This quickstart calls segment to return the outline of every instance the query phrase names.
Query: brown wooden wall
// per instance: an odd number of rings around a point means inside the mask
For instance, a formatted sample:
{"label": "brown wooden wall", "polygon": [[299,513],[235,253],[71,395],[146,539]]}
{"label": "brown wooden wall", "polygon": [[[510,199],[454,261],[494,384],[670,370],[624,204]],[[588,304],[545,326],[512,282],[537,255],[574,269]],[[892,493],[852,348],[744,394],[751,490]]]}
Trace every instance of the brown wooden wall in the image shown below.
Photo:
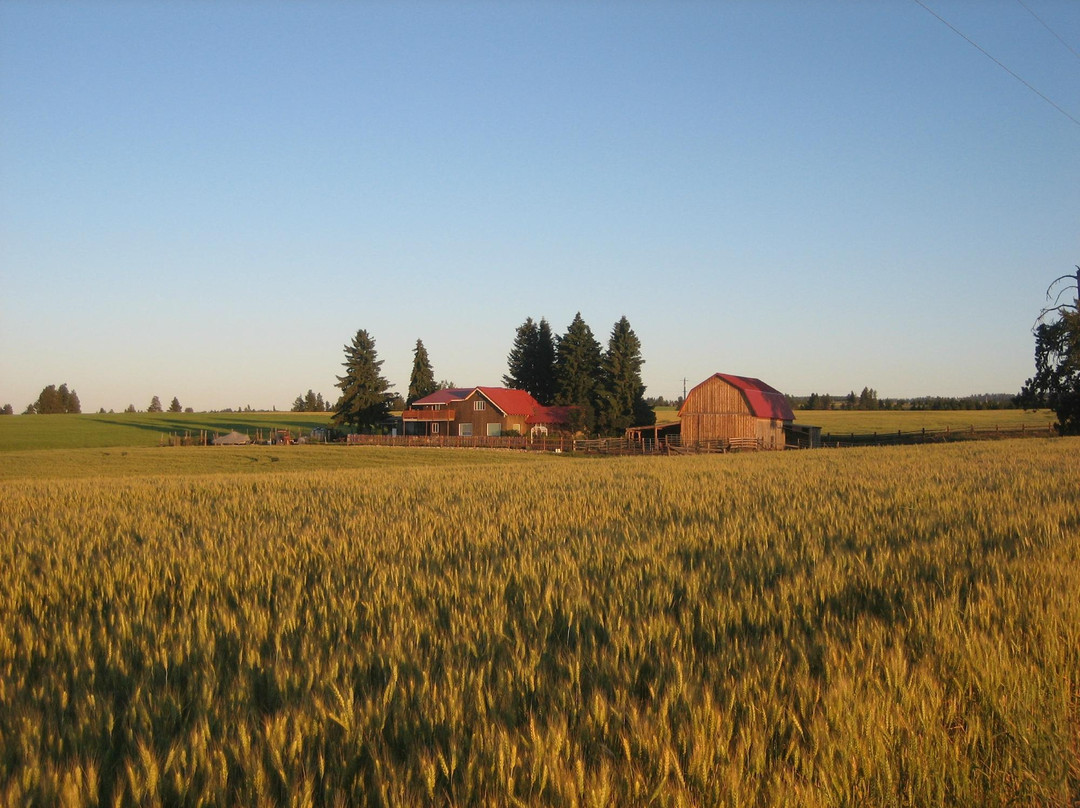
{"label": "brown wooden wall", "polygon": [[689,393],[681,412],[681,441],[685,446],[701,442],[733,438],[759,438],[766,448],[784,448],[783,421],[756,418],[751,412],[745,399],[740,391],[720,378],[714,376],[704,382]]}
{"label": "brown wooden wall", "polygon": [[514,429],[516,424],[520,434],[526,434],[528,430],[525,415],[515,415],[505,416],[488,400],[484,398],[485,406],[484,410],[474,410],[475,397],[463,401],[451,403],[455,411],[455,421],[451,423],[449,435],[460,435],[459,424],[472,424],[472,433],[474,437],[482,437],[487,435],[487,424],[498,423],[502,432]]}

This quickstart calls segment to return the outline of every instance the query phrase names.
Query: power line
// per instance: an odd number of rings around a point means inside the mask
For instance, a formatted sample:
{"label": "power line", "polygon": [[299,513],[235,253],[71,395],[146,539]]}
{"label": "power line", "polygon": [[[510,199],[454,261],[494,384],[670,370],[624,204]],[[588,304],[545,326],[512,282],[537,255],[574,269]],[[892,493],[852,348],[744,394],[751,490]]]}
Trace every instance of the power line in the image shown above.
{"label": "power line", "polygon": [[1016,73],[961,31],[920,0],[912,0],[949,28],[955,33],[979,51],[1014,78],[1057,110],[1075,124],[1080,126],[1080,120],[1075,117]]}
{"label": "power line", "polygon": [[1075,49],[1028,6],[1021,0],[1017,0],[1017,3],[1027,11],[1049,32],[1056,38],[1080,61],[1080,53]]}

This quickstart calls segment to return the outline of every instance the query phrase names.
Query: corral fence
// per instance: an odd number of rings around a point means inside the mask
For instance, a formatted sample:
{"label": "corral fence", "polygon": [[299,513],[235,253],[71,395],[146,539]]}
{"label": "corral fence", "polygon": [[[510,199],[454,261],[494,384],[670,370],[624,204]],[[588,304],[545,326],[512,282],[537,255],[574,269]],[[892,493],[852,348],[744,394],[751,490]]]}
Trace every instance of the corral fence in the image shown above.
{"label": "corral fence", "polygon": [[678,435],[665,437],[659,440],[638,440],[627,438],[576,439],[571,437],[545,436],[533,438],[522,436],[508,436],[504,437],[439,435],[434,436],[368,435],[350,434],[346,441],[348,445],[370,446],[425,447],[452,448],[500,448],[542,452],[613,455],[640,455],[722,453],[737,451],[755,451],[762,448],[762,442],[756,438],[734,438],[699,442],[694,444],[683,444]]}
{"label": "corral fence", "polygon": [[821,446],[825,448],[843,448],[863,446],[908,445],[976,440],[985,440],[1026,437],[1043,437],[1057,435],[1053,424],[1049,423],[1046,427],[1029,425],[1009,426],[1005,427],[997,426],[954,428],[947,427],[936,430],[926,430],[862,433],[829,433],[821,435]]}
{"label": "corral fence", "polygon": [[569,437],[562,438],[558,437],[495,436],[409,435],[379,435],[349,434],[346,438],[347,445],[367,446],[418,447],[457,448],[496,448],[551,452],[572,452],[575,441]]}

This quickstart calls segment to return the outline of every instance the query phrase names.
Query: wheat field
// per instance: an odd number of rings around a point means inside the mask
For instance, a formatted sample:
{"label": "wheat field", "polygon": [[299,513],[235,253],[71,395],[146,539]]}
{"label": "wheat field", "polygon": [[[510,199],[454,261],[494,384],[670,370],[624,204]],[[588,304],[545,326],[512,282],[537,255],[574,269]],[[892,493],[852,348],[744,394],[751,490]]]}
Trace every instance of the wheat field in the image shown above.
{"label": "wheat field", "polygon": [[1075,806],[1080,798],[1080,440],[1026,440],[977,444],[707,457],[582,459],[474,451],[336,449],[319,455],[326,467],[221,470],[221,449],[172,449],[131,455],[140,472],[97,474],[88,455],[74,471],[49,475],[40,459],[0,479],[0,804],[48,806],[647,806]]}

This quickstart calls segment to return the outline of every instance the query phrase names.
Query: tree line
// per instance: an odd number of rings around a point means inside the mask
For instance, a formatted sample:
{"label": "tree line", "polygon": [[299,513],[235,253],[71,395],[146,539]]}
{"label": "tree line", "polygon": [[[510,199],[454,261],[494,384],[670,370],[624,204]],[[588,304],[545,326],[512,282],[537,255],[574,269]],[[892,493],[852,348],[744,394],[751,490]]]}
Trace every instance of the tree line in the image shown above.
{"label": "tree line", "polygon": [[960,397],[929,396],[910,398],[879,398],[876,390],[865,386],[859,395],[852,391],[844,397],[813,393],[806,397],[786,396],[793,409],[810,411],[817,410],[907,410],[922,411],[993,410],[1017,408],[1015,397],[1009,394],[982,394]]}
{"label": "tree line", "polygon": [[[624,315],[613,327],[605,350],[578,312],[563,335],[555,336],[547,320],[529,317],[517,330],[507,359],[508,371],[502,380],[506,387],[528,391],[541,405],[568,405],[572,430],[592,434],[621,434],[630,426],[654,424],[655,415],[643,396],[641,343]],[[344,375],[338,377],[339,398],[333,408],[333,422],[362,430],[374,429],[388,420],[394,399],[390,384],[383,376],[373,337],[362,328],[344,348]],[[441,389],[453,387],[453,382],[437,380],[423,340],[417,338],[405,407]]]}

